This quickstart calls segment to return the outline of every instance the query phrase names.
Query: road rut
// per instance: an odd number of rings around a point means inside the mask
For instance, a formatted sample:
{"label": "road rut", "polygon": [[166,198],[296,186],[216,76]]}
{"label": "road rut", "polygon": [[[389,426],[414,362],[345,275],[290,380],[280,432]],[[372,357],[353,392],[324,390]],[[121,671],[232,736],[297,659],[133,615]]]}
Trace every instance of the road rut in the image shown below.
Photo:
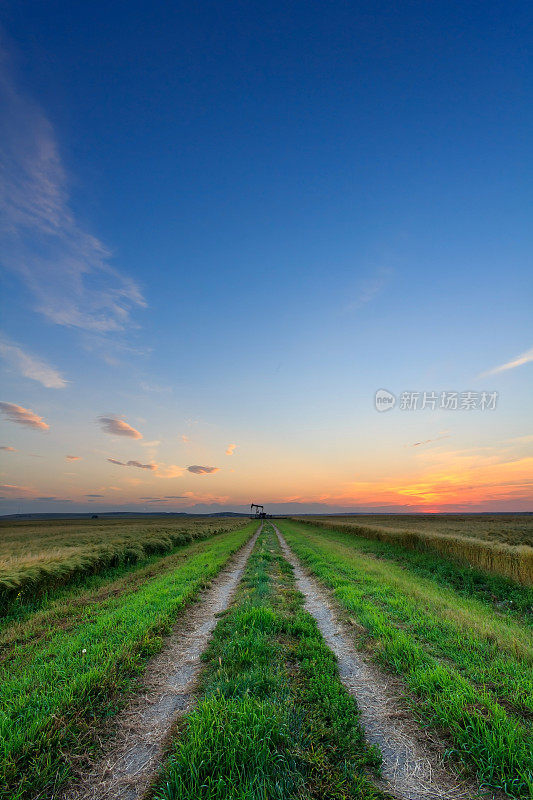
{"label": "road rut", "polygon": [[166,741],[177,718],[190,710],[195,703],[194,690],[201,667],[201,656],[207,646],[217,622],[217,616],[227,608],[241,579],[247,562],[261,529],[261,524],[257,531],[229,562],[193,605],[185,609],[162,650],[149,664],[142,680],[142,690],[115,719],[113,734],[104,747],[104,753],[84,773],[80,780],[62,793],[52,796],[63,800],[139,800],[144,796],[160,765]]}
{"label": "road rut", "polygon": [[278,529],[273,525],[281,545],[284,556],[293,568],[297,587],[305,598],[305,608],[316,620],[323,637],[337,658],[340,678],[348,690],[356,699],[367,740],[379,747],[383,758],[382,771],[384,782],[379,786],[400,800],[473,800],[481,796],[487,800],[487,795],[480,795],[478,787],[467,781],[462,780],[443,764],[443,748],[429,740],[401,700],[399,683],[385,672],[366,660],[354,645],[353,634],[332,601],[330,594],[317,580],[306,572]]}

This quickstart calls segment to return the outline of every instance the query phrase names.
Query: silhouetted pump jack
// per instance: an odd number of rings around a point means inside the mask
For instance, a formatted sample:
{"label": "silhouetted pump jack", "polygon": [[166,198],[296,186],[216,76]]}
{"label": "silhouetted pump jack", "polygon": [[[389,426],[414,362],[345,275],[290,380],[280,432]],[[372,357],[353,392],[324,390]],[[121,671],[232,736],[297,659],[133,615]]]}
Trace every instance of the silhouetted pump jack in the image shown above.
{"label": "silhouetted pump jack", "polygon": [[[263,519],[267,517],[266,513],[264,511],[264,506],[253,503],[251,503],[250,508],[251,509],[250,516],[251,519]],[[255,507],[255,514],[252,512]]]}

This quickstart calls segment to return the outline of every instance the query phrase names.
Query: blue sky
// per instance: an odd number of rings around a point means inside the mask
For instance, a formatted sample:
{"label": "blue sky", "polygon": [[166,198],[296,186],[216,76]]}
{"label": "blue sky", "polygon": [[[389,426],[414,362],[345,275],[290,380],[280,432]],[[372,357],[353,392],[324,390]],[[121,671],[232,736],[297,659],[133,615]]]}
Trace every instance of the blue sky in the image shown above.
{"label": "blue sky", "polygon": [[[4,4],[1,44],[4,189],[2,240],[2,447],[2,512],[103,508],[238,509],[253,499],[279,509],[504,510],[529,508],[531,499],[531,264],[531,70],[527,61],[533,14],[527,3],[309,3],[87,4]],[[498,391],[498,407],[491,411],[393,410],[381,415],[374,408],[374,392],[382,387],[391,391]],[[126,421],[140,436],[104,429],[100,417]],[[45,428],[23,411],[43,417]]]}

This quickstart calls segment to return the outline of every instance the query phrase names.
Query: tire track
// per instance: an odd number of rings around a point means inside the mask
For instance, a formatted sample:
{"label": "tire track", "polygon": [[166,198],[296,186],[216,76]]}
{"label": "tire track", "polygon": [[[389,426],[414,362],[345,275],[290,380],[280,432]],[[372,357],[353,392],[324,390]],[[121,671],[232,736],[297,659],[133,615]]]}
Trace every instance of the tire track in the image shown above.
{"label": "tire track", "polygon": [[[305,598],[305,609],[314,617],[325,640],[337,659],[340,677],[347,690],[356,698],[367,740],[379,747],[383,758],[382,773],[385,780],[381,787],[400,800],[471,800],[481,797],[478,787],[470,781],[462,780],[443,764],[443,748],[428,738],[401,701],[399,682],[373,664],[364,659],[353,643],[353,635],[332,602],[330,594],[316,579],[306,572],[277,527],[273,525],[285,557],[293,568],[297,587]],[[499,795],[489,795],[494,800],[498,800]]]}
{"label": "tire track", "polygon": [[65,800],[139,800],[144,796],[160,765],[166,741],[177,718],[188,712],[195,703],[194,690],[201,667],[201,656],[208,644],[220,613],[226,610],[241,579],[249,557],[262,528],[262,523],[255,533],[193,604],[184,610],[161,652],[150,661],[142,680],[142,690],[115,719],[112,737],[104,746],[103,754],[84,773],[80,780],[65,791],[47,797]]}

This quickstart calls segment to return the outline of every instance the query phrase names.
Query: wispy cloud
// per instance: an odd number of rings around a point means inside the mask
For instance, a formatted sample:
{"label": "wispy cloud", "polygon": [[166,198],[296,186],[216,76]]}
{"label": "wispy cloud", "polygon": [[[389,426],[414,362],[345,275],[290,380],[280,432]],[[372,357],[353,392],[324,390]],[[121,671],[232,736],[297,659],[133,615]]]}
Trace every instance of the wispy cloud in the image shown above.
{"label": "wispy cloud", "polygon": [[119,417],[111,416],[100,416],[98,419],[103,431],[112,435],[121,436],[137,439],[142,439],[142,434]]}
{"label": "wispy cloud", "polygon": [[68,383],[57,370],[42,359],[39,358],[26,352],[18,345],[9,341],[4,338],[0,338],[0,356],[13,368],[24,376],[40,383],[47,388],[64,388]]}
{"label": "wispy cloud", "polygon": [[31,497],[35,495],[35,490],[29,487],[13,484],[9,484],[0,484],[0,490],[5,494],[11,497],[14,495],[22,495],[25,497]]}
{"label": "wispy cloud", "polygon": [[213,473],[219,471],[219,467],[210,466],[192,465],[187,467],[187,470],[192,473],[201,475]]}
{"label": "wispy cloud", "polygon": [[23,280],[35,298],[37,310],[54,323],[93,332],[104,333],[123,330],[130,324],[133,309],[144,306],[145,302],[136,283],[109,265],[111,254],[107,247],[80,224],[70,206],[67,175],[60,156],[53,127],[39,106],[18,89],[9,72],[6,55],[2,53],[0,68],[1,148],[3,154],[0,166],[2,173],[0,200],[3,264]]}
{"label": "wispy cloud", "polygon": [[505,441],[514,444],[526,444],[533,443],[533,434],[527,434],[525,435],[511,438]]}
{"label": "wispy cloud", "polygon": [[503,364],[483,373],[479,377],[484,377],[506,371],[523,365],[533,361],[533,348],[532,348],[518,356],[510,361]]}
{"label": "wispy cloud", "polygon": [[168,465],[162,464],[157,464],[156,476],[160,478],[170,478],[181,477],[183,474],[184,468],[180,466],[172,464]]}
{"label": "wispy cloud", "polygon": [[432,439],[428,439],[416,442],[411,445],[412,447],[416,447],[420,446],[439,441],[445,439],[450,438],[450,434],[445,434],[447,435],[442,435],[434,438]]}
{"label": "wispy cloud", "polygon": [[92,498],[102,498],[106,496],[102,494],[101,494],[86,494],[85,497]]}
{"label": "wispy cloud", "polygon": [[225,452],[226,455],[229,456],[233,455],[235,450],[237,446],[236,444],[229,444]]}
{"label": "wispy cloud", "polygon": [[71,462],[79,460],[83,460],[81,456],[71,455],[66,455],[66,461]]}
{"label": "wispy cloud", "polygon": [[130,460],[126,462],[122,462],[118,460],[110,458],[105,459],[110,463],[117,465],[128,467],[135,467],[140,469],[151,470],[157,470],[157,464],[142,464],[141,462],[134,460]]}
{"label": "wispy cloud", "polygon": [[6,417],[9,421],[29,427],[41,430],[49,430],[49,426],[42,418],[32,411],[21,406],[6,402],[0,402],[0,410]]}
{"label": "wispy cloud", "polygon": [[149,383],[142,380],[139,385],[141,389],[145,392],[154,393],[165,393],[172,392],[172,388],[167,386],[157,385],[159,384]]}
{"label": "wispy cloud", "polygon": [[372,276],[362,281],[356,289],[355,297],[342,308],[345,314],[359,309],[371,301],[382,291],[389,281],[393,272],[391,268],[381,267]]}
{"label": "wispy cloud", "polygon": [[0,450],[10,452],[16,452],[16,448],[15,448],[11,446],[0,446]]}

